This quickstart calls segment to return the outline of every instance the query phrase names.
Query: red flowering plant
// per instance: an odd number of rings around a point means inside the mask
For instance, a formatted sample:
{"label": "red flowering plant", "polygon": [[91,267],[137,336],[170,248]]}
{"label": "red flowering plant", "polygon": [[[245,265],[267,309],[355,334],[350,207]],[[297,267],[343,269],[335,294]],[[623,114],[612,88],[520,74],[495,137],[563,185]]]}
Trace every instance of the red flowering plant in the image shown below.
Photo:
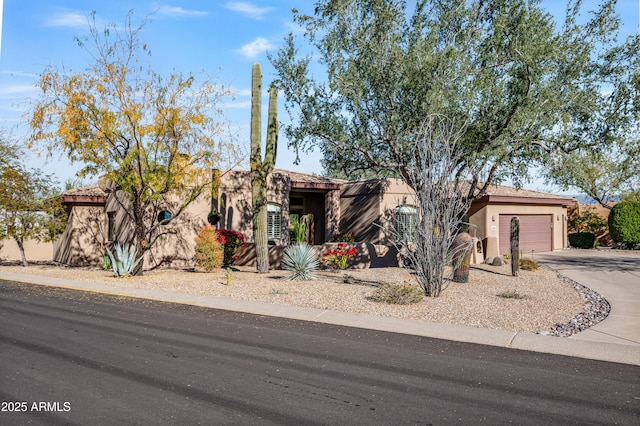
{"label": "red flowering plant", "polygon": [[348,260],[352,257],[357,256],[357,248],[353,247],[349,248],[349,244],[339,242],[336,249],[330,249],[323,254],[321,259],[324,264],[328,267],[332,269],[347,269],[348,265]]}
{"label": "red flowering plant", "polygon": [[222,229],[217,229],[216,232],[217,233],[219,242],[224,245],[223,267],[229,267],[235,260],[239,259],[239,249],[245,245],[244,237],[242,233],[230,230]]}

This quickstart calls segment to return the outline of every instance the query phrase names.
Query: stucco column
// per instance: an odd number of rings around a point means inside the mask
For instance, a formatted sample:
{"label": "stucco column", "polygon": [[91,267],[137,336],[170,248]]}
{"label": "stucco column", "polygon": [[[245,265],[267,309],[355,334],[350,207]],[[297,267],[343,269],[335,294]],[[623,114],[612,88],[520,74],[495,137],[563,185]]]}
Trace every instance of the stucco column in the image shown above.
{"label": "stucco column", "polygon": [[325,241],[331,241],[334,235],[338,233],[340,228],[340,190],[331,190],[325,194]]}

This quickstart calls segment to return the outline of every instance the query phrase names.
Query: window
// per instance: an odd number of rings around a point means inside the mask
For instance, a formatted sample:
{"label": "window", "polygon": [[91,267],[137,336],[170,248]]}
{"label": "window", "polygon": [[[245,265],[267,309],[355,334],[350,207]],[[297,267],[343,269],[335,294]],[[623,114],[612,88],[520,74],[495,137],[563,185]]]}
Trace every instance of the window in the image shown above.
{"label": "window", "polygon": [[157,218],[158,222],[165,222],[161,225],[165,225],[169,223],[173,216],[171,212],[167,210],[163,210],[158,214]]}
{"label": "window", "polygon": [[398,241],[412,241],[415,230],[418,217],[416,208],[412,206],[403,205],[398,207],[395,209],[396,221],[396,230]]}
{"label": "window", "polygon": [[107,215],[108,224],[107,225],[107,241],[111,242],[115,240],[115,212],[108,212]]}
{"label": "window", "polygon": [[280,205],[273,203],[267,203],[267,230],[268,240],[273,240],[281,238],[281,234],[282,214],[281,216],[282,209]]}

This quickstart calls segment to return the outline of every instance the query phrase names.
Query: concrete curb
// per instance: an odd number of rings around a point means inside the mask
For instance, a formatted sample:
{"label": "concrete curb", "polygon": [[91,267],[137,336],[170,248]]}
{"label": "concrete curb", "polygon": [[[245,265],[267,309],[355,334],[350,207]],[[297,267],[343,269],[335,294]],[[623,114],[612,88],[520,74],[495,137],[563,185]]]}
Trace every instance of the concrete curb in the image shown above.
{"label": "concrete curb", "polygon": [[462,342],[479,344],[611,362],[640,365],[640,347],[635,346],[539,335],[533,333],[513,332],[502,330],[484,329],[458,325],[432,323],[428,322],[341,312],[283,305],[238,300],[212,296],[201,296],[175,292],[139,289],[78,281],[3,272],[0,272],[0,279],[114,295],[132,297],[218,309],[344,326],[405,334]]}

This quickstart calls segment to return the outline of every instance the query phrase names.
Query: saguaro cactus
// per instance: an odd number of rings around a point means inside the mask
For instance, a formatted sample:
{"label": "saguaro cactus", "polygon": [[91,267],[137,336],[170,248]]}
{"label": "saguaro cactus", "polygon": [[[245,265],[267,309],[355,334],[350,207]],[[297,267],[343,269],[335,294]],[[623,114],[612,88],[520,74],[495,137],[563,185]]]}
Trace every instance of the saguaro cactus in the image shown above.
{"label": "saguaro cactus", "polygon": [[277,113],[277,87],[271,86],[269,93],[269,102],[267,131],[265,155],[263,160],[261,146],[261,99],[262,77],[261,67],[260,63],[254,63],[252,70],[252,94],[251,117],[251,129],[250,133],[251,145],[250,161],[253,210],[253,231],[256,254],[256,265],[258,273],[267,273],[269,269],[267,225],[267,180],[275,164],[277,149],[278,130]]}
{"label": "saguaro cactus", "polygon": [[511,218],[510,229],[510,239],[511,261],[512,276],[519,276],[520,258],[519,232],[520,226],[520,222],[518,216]]}

